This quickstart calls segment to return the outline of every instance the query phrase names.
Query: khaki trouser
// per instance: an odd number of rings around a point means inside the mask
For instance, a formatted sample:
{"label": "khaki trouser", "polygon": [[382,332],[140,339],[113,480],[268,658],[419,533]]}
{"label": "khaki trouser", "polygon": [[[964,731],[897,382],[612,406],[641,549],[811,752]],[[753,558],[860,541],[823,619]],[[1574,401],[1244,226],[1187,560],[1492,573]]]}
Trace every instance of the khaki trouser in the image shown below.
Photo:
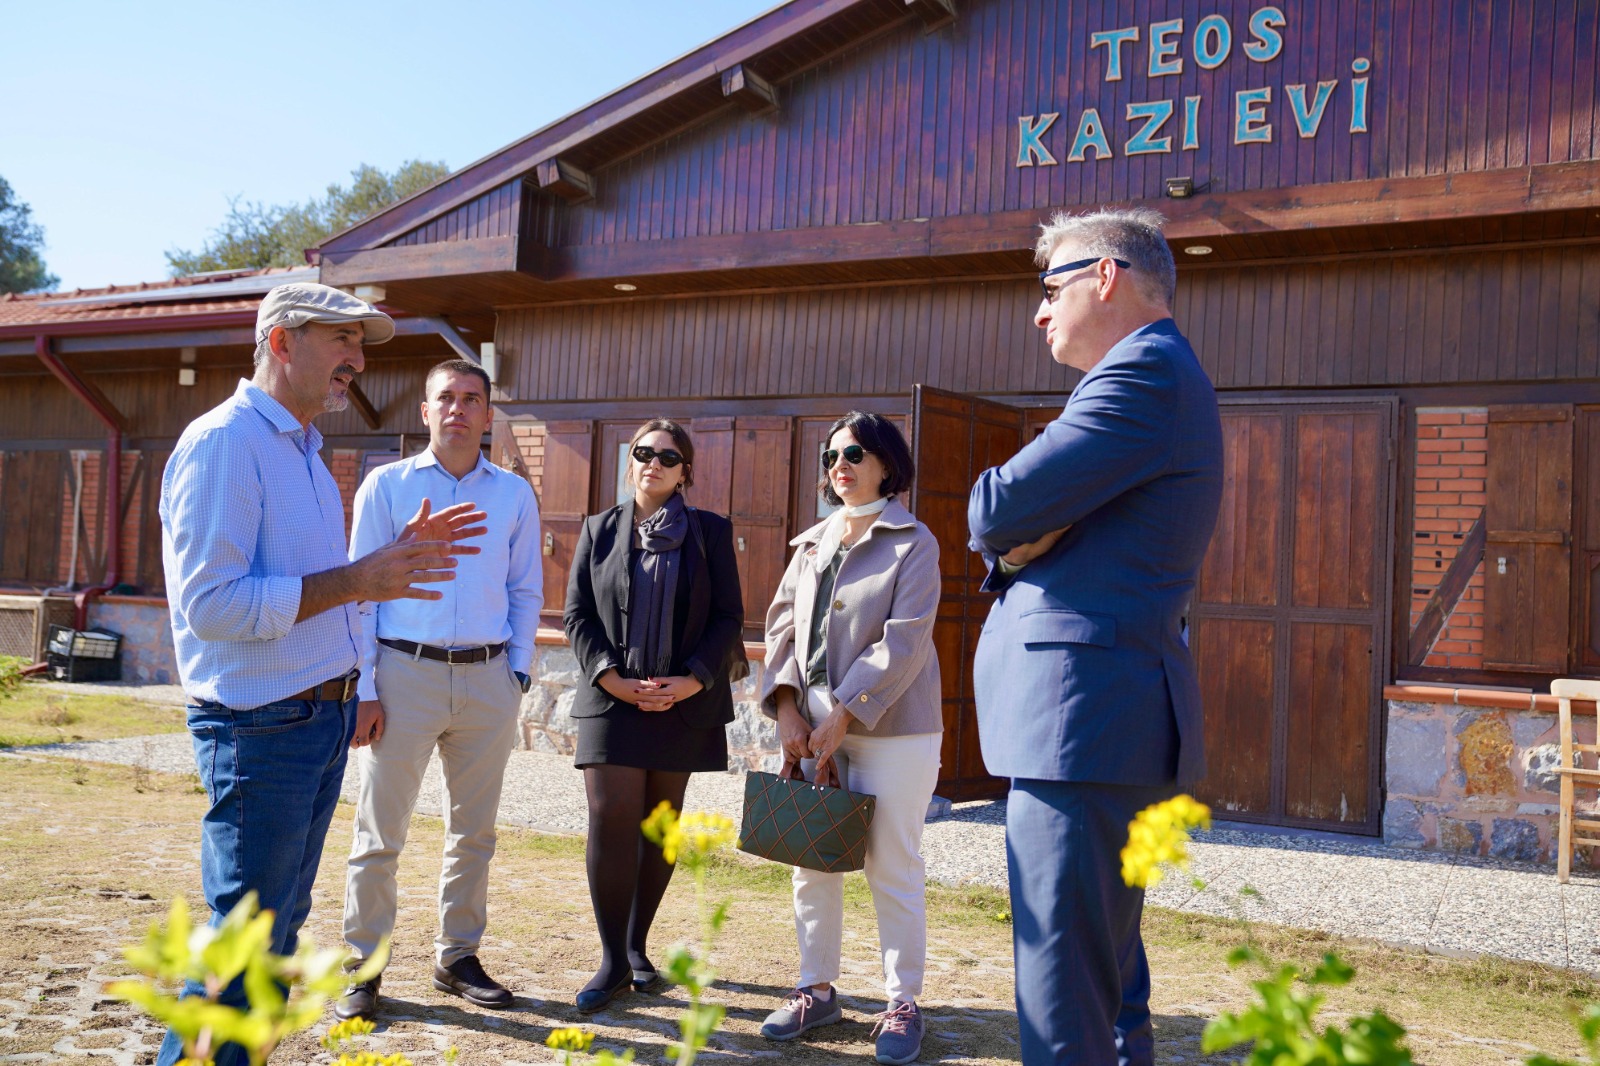
{"label": "khaki trouser", "polygon": [[440,931],[435,941],[437,961],[443,967],[476,953],[487,922],[488,865],[495,851],[495,827],[504,770],[514,743],[521,690],[504,653],[484,663],[453,665],[414,657],[380,645],[375,675],[378,694],[386,715],[382,739],[359,752],[360,780],[353,842],[348,869],[343,935],[358,961],[369,957],[394,928],[397,904],[396,871],[429,757],[437,746],[443,764],[445,837],[439,891]]}

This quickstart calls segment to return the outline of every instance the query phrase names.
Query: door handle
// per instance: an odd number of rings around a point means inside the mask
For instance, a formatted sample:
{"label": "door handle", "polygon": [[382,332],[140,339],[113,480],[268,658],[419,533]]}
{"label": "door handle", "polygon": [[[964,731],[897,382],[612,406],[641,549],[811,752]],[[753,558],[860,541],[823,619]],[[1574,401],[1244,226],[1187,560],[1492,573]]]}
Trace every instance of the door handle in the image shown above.
{"label": "door handle", "polygon": [[742,552],[746,551],[746,539],[742,536],[736,537],[736,544],[738,552]]}
{"label": "door handle", "polygon": [[543,535],[543,543],[542,554],[553,557],[554,551],[553,533],[546,531]]}

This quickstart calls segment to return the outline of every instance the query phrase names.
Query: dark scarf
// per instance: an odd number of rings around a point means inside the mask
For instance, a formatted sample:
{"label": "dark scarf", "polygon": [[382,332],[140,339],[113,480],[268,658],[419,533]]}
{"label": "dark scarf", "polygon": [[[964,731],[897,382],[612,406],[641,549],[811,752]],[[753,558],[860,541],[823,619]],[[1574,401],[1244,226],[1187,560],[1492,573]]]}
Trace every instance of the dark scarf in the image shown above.
{"label": "dark scarf", "polygon": [[688,513],[681,496],[675,492],[653,515],[637,527],[642,547],[633,560],[625,668],[628,676],[639,679],[669,675],[674,655],[673,633],[677,583],[681,564],[681,549],[689,529]]}

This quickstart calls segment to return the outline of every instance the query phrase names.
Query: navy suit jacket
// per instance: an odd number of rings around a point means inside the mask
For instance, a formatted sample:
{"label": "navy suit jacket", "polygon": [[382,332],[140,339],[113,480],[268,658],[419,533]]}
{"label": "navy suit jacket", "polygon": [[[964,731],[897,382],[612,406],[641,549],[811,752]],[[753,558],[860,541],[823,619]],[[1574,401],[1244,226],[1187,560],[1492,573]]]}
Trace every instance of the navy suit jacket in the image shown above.
{"label": "navy suit jacket", "polygon": [[[989,772],[1002,777],[1133,785],[1189,783],[1205,774],[1198,679],[1179,628],[1219,512],[1223,458],[1220,420],[1213,386],[1172,319],[1164,319],[1141,328],[1120,341],[1075,389],[1061,415],[1011,459],[979,476],[968,501],[971,543],[991,564],[985,590],[1001,592],[982,629],[973,675],[982,751]],[[1009,577],[996,566],[997,556],[1063,526],[1072,527],[1051,550]]]}

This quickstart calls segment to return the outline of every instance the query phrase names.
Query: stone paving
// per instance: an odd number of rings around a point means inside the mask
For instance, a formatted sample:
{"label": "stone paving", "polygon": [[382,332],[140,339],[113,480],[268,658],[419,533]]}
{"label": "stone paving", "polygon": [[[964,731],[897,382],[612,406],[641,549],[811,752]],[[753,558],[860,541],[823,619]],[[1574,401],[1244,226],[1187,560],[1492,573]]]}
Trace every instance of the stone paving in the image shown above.
{"label": "stone paving", "polygon": [[[1558,885],[1552,867],[1398,849],[1332,834],[1292,835],[1228,827],[1201,834],[1192,848],[1194,871],[1208,886],[1198,893],[1184,878],[1169,878],[1150,892],[1151,903],[1179,910],[1230,915],[1462,955],[1485,953],[1600,974],[1600,876],[1575,874],[1570,885]],[[928,823],[923,844],[930,878],[947,883],[975,883],[1006,887],[1003,801],[957,804],[950,815]],[[587,825],[582,780],[565,756],[518,750],[511,758],[500,812],[503,823],[557,833],[582,833]],[[136,765],[159,772],[192,773],[192,753],[186,733],[30,748],[30,755]],[[685,806],[738,816],[742,802],[742,776],[700,773],[694,776]],[[420,813],[439,814],[440,768],[436,758],[429,767],[419,805]],[[346,797],[353,796],[358,761],[353,759],[345,785]],[[1248,885],[1260,895],[1241,897],[1238,891]]]}

